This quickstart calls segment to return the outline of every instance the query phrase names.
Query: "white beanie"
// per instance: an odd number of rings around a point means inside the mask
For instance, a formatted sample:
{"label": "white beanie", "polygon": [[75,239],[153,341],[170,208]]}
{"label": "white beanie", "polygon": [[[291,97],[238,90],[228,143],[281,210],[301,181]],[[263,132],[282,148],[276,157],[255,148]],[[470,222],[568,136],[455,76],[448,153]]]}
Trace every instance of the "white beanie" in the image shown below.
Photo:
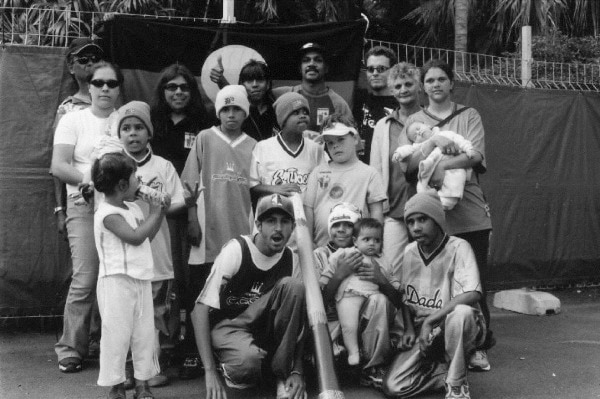
{"label": "white beanie", "polygon": [[221,89],[217,94],[215,103],[216,114],[218,118],[221,109],[227,106],[236,106],[242,109],[246,114],[246,118],[249,114],[249,109],[250,105],[247,96],[247,92],[244,86],[240,85],[228,85]]}
{"label": "white beanie", "polygon": [[341,222],[348,222],[354,225],[361,219],[361,211],[354,205],[350,203],[346,202],[340,202],[333,207],[328,218],[328,231],[331,237],[331,229],[334,224]]}

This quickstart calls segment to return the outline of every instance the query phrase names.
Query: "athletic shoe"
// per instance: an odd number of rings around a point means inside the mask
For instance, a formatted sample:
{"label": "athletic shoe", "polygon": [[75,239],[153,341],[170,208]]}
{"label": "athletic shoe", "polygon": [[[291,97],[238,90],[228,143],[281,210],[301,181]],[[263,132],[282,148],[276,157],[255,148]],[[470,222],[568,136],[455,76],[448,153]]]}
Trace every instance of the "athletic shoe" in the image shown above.
{"label": "athletic shoe", "polygon": [[100,344],[98,340],[94,339],[90,339],[89,341],[87,358],[92,359],[97,359],[99,358],[100,350]]}
{"label": "athletic shoe", "polygon": [[489,371],[491,368],[487,355],[487,352],[484,350],[478,350],[474,352],[469,361],[468,368],[473,371]]}
{"label": "athletic shoe", "polygon": [[242,390],[254,387],[255,385],[256,384],[248,383],[238,383],[233,381],[227,373],[224,364],[221,365],[224,379],[227,386],[234,389]]}
{"label": "athletic shoe", "polygon": [[64,373],[74,373],[82,371],[82,360],[76,357],[68,357],[59,361],[58,366],[59,364],[59,370]]}
{"label": "athletic shoe", "polygon": [[462,385],[452,386],[446,383],[446,392],[445,399],[470,399],[469,387],[466,381]]}
{"label": "athletic shoe", "polygon": [[179,378],[183,380],[187,380],[196,378],[204,374],[204,370],[202,365],[201,360],[197,355],[191,356],[186,357],[179,371]]}
{"label": "athletic shoe", "polygon": [[384,368],[375,366],[361,372],[360,378],[359,382],[361,386],[369,387],[370,386],[381,391],[383,383],[383,379],[385,372]]}
{"label": "athletic shoe", "polygon": [[165,375],[163,371],[161,371],[161,372],[148,380],[148,386],[151,387],[158,387],[165,386],[169,384],[169,380],[167,376]]}

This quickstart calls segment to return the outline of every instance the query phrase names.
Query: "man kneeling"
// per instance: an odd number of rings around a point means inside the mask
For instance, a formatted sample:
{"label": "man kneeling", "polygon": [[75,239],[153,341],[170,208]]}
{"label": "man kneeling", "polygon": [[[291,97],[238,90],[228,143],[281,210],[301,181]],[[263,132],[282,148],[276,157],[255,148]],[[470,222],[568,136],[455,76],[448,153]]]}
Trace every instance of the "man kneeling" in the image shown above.
{"label": "man kneeling", "polygon": [[270,370],[277,379],[277,398],[302,399],[306,397],[305,385],[301,360],[305,333],[305,297],[302,282],[291,277],[293,266],[292,253],[286,245],[295,226],[292,202],[288,198],[276,194],[260,198],[257,207],[256,218],[257,234],[253,236],[241,236],[230,241],[224,246],[215,261],[210,274],[191,314],[197,343],[205,370],[206,399],[226,399],[226,393],[218,374],[215,357],[220,364],[227,387],[240,389],[249,388],[262,379],[262,370]]}
{"label": "man kneeling", "polygon": [[446,388],[446,399],[470,399],[466,372],[468,358],[485,339],[485,322],[477,304],[481,294],[481,285],[475,257],[471,247],[465,240],[447,235],[444,210],[437,194],[418,193],[405,204],[405,219],[410,233],[415,241],[406,247],[400,281],[404,290],[403,309],[405,332],[402,342],[403,350],[394,359],[384,380],[384,393],[389,396],[406,398],[428,391]]}

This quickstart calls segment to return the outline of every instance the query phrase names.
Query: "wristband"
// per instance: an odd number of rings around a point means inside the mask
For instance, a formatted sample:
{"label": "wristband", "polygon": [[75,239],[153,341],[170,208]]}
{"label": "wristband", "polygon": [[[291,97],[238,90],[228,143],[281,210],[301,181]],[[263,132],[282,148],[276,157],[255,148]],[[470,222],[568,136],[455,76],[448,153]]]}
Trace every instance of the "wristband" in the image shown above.
{"label": "wristband", "polygon": [[65,210],[65,208],[63,206],[59,206],[54,208],[54,215],[56,215],[60,212],[64,212]]}

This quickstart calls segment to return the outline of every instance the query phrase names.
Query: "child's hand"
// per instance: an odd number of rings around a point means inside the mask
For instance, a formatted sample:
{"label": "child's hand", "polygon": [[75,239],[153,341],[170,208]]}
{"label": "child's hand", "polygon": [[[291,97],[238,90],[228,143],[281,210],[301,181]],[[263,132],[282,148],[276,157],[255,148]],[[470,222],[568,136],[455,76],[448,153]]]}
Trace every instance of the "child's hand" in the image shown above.
{"label": "child's hand", "polygon": [[392,159],[393,162],[396,163],[400,163],[402,161],[401,156],[397,149],[393,154]]}
{"label": "child's hand", "polygon": [[171,197],[168,193],[164,193],[164,198],[162,202],[161,200],[161,211],[164,213],[166,213],[170,207],[171,203]]}
{"label": "child's hand", "polygon": [[184,189],[184,199],[186,207],[189,208],[195,207],[200,194],[204,189],[200,189],[198,180],[195,182],[195,186],[193,190],[190,186],[187,181],[183,181]]}
{"label": "child's hand", "polygon": [[285,183],[287,184],[275,185],[273,187],[273,193],[285,196],[290,196],[295,193],[301,193],[301,189],[299,185],[294,183]]}

